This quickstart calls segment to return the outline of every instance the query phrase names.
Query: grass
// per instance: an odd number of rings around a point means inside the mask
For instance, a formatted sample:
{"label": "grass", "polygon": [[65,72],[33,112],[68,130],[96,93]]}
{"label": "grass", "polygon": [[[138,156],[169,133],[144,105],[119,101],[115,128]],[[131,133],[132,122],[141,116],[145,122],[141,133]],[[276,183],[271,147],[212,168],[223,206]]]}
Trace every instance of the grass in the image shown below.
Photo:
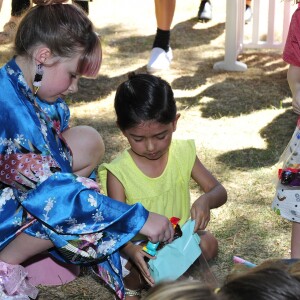
{"label": "grass", "polygon": [[[220,208],[213,210],[209,229],[218,237],[220,249],[218,257],[211,264],[211,268],[218,281],[222,281],[233,265],[232,256],[236,255],[258,264],[269,258],[289,257],[291,224],[276,215],[270,207],[275,192],[276,164],[294,130],[297,117],[291,110],[290,92],[286,79],[287,66],[282,60],[280,50],[246,50],[237,58],[248,65],[248,70],[242,73],[216,72],[212,67],[215,62],[223,60],[224,52],[224,21],[225,3],[215,8],[213,21],[209,23],[198,23],[195,17],[199,2],[178,2],[172,33],[172,46],[175,58],[170,71],[159,75],[170,82],[174,91],[181,116],[175,136],[179,138],[195,138],[199,158],[224,185],[228,192],[228,202]],[[102,69],[97,79],[81,79],[78,94],[67,99],[72,112],[72,125],[83,124],[94,126],[102,135],[106,146],[104,161],[111,161],[127,144],[115,124],[113,105],[114,92],[119,83],[126,79],[129,71],[144,72],[153,39],[155,24],[152,1],[143,3],[142,7],[138,0],[130,2],[130,10],[126,1],[107,1],[91,2],[91,17],[95,22],[102,39],[104,53]],[[41,287],[40,299],[113,299],[112,295],[91,273],[83,272],[82,276],[71,283],[58,287]],[[3,64],[11,55],[10,46],[0,46],[0,63]],[[191,192],[194,200],[199,191],[191,181]]]}

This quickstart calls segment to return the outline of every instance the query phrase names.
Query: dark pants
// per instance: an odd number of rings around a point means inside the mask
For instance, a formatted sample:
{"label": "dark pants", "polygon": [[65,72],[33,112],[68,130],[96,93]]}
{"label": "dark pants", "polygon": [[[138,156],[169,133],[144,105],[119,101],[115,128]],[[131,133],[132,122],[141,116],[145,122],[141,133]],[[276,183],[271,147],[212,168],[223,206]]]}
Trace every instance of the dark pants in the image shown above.
{"label": "dark pants", "polygon": [[[11,16],[21,16],[30,6],[30,0],[12,0],[11,3]],[[88,15],[89,12],[89,2],[87,1],[72,1],[81,7]]]}

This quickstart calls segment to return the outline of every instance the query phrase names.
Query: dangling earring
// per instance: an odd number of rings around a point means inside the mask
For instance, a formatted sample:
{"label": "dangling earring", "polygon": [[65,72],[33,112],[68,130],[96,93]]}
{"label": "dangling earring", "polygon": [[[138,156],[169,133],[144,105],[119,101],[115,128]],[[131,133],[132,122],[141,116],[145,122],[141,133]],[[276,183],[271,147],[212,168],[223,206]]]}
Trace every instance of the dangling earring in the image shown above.
{"label": "dangling earring", "polygon": [[41,87],[41,83],[43,75],[43,68],[42,64],[38,64],[37,66],[36,73],[35,75],[33,84],[34,88],[34,95],[36,95],[40,87]]}

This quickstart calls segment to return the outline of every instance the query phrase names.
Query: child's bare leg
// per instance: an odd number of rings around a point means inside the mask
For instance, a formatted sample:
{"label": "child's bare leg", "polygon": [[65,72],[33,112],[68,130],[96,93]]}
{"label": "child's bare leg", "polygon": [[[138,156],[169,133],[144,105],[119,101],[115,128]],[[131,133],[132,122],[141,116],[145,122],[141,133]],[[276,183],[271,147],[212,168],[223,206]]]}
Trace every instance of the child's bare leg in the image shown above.
{"label": "child's bare leg", "polygon": [[292,224],[292,228],[291,245],[291,258],[295,258],[300,259],[300,223],[294,222]]}
{"label": "child's bare leg", "polygon": [[[145,287],[146,283],[138,269],[129,262],[126,265],[126,269],[130,271],[128,275],[124,277],[124,281],[125,289],[127,289],[126,294],[126,300],[137,300],[141,298],[141,295],[138,295],[139,293],[138,291]],[[137,295],[134,295],[133,294],[135,294],[135,290]],[[132,293],[132,295],[130,295],[128,294]]]}
{"label": "child's bare leg", "polygon": [[218,242],[216,238],[208,231],[199,231],[198,234],[199,234],[201,239],[200,243],[200,247],[203,255],[207,261],[208,261],[216,257],[218,252]]}
{"label": "child's bare leg", "polygon": [[53,247],[53,243],[49,240],[41,239],[33,237],[24,233],[21,233],[3,249],[0,253],[0,260],[6,263],[14,265],[18,265],[22,263],[31,257]]}
{"label": "child's bare leg", "polygon": [[75,126],[63,132],[62,134],[68,145],[71,149],[73,154],[73,172],[81,176],[88,177],[98,165],[101,161],[104,155],[105,149],[103,141],[101,135],[93,128],[89,126]]}

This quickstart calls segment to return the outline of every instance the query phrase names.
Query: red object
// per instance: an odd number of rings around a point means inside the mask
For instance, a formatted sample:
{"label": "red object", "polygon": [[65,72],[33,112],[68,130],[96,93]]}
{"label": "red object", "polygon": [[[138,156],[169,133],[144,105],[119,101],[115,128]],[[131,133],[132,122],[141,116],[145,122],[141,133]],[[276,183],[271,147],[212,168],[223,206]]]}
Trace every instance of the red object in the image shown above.
{"label": "red object", "polygon": [[175,229],[175,226],[179,223],[180,219],[181,218],[174,217],[172,217],[169,219],[170,221],[174,226]]}
{"label": "red object", "polygon": [[298,7],[293,14],[290,23],[288,34],[286,41],[285,46],[283,53],[283,60],[287,63],[295,66],[300,67],[300,49],[299,45],[300,37],[300,33],[299,29],[300,25],[300,7]]}
{"label": "red object", "polygon": [[300,173],[300,169],[291,168],[287,168],[285,169],[278,169],[278,177],[281,179],[282,172],[285,171],[291,171],[289,172],[294,173],[296,174]]}

